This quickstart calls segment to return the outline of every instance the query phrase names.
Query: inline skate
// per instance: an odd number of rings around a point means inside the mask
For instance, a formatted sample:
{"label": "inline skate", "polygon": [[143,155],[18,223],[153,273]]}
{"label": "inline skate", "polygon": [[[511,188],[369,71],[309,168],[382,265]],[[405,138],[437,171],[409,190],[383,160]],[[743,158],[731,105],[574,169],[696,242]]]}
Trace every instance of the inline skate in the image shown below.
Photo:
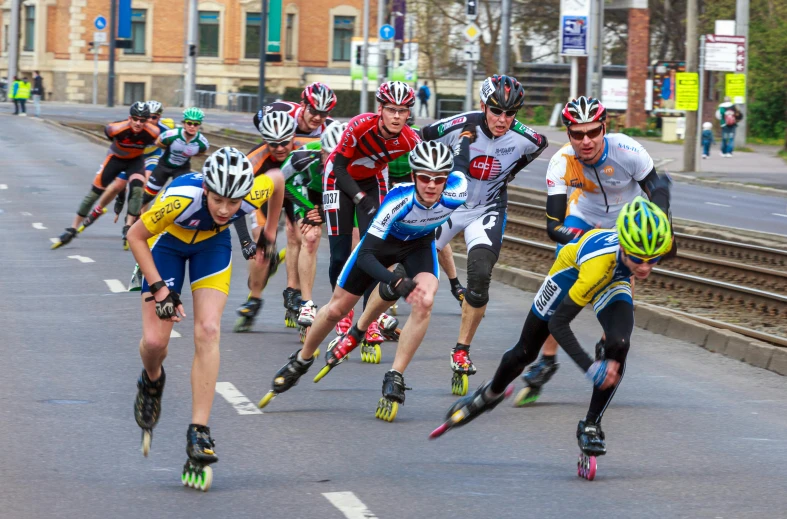
{"label": "inline skate", "polygon": [[370,325],[366,332],[363,340],[361,344],[361,362],[368,363],[379,364],[381,360],[382,354],[380,345],[384,342],[384,338],[380,331],[377,321],[373,321]]}
{"label": "inline skate", "polygon": [[142,431],[141,451],[146,458],[150,450],[152,439],[152,432],[159,419],[161,411],[161,400],[166,379],[164,368],[162,365],[159,379],[151,382],[144,368],[137,381],[138,392],[135,400],[134,409],[135,419]]}
{"label": "inline skate", "polygon": [[401,329],[398,328],[399,322],[397,318],[392,315],[382,313],[377,320],[379,331],[386,341],[398,341],[401,334]]}
{"label": "inline skate", "polygon": [[334,368],[349,358],[349,353],[362,343],[363,337],[363,333],[354,326],[345,334],[336,338],[329,343],[325,356],[326,364],[314,378],[313,380],[316,384]]}
{"label": "inline skate", "polygon": [[354,309],[351,309],[349,313],[336,324],[335,329],[336,335],[340,336],[346,334],[352,326],[354,317]]}
{"label": "inline skate", "polygon": [[296,328],[298,317],[300,310],[301,298],[301,294],[300,290],[287,287],[283,292],[285,312],[285,326],[289,328]]}
{"label": "inline skate", "polygon": [[552,358],[548,359],[542,356],[539,360],[530,367],[522,376],[522,380],[526,385],[517,395],[514,402],[514,407],[521,407],[536,401],[540,395],[542,388],[552,377],[557,371],[559,367],[559,363]]}
{"label": "inline skate", "polygon": [[214,449],[215,443],[210,434],[209,426],[190,424],[187,433],[187,445],[186,450],[188,458],[183,468],[181,479],[183,485],[205,492],[209,491],[213,478],[212,469],[209,465],[218,461]]}
{"label": "inline skate", "polygon": [[488,399],[485,393],[487,388],[491,385],[491,382],[483,384],[471,395],[462,397],[455,402],[449,409],[446,416],[446,421],[433,431],[428,438],[435,439],[441,436],[450,429],[464,425],[471,421],[484,412],[490,411],[513,393],[513,386],[509,385],[503,393],[493,399]]}
{"label": "inline skate", "polygon": [[234,332],[240,333],[250,331],[252,328],[257,315],[262,308],[264,303],[262,299],[253,297],[249,295],[246,302],[240,306],[237,310],[238,315],[240,316],[235,325]]}
{"label": "inline skate", "polygon": [[304,343],[309,330],[315,319],[317,310],[317,306],[310,300],[301,303],[297,321],[301,343]]}
{"label": "inline skate", "polygon": [[129,246],[127,238],[127,234],[131,226],[129,225],[124,225],[122,229],[122,240],[123,248],[124,252],[129,250]]}
{"label": "inline skate", "polygon": [[143,275],[140,268],[138,264],[136,264],[128,287],[128,292],[137,292],[141,291],[143,280]]}
{"label": "inline skate", "polygon": [[577,434],[578,444],[581,451],[577,465],[577,470],[578,476],[591,481],[595,478],[597,468],[596,457],[606,455],[605,435],[599,423],[588,422],[584,420],[580,420],[577,429]]}
{"label": "inline skate", "polygon": [[468,377],[476,373],[477,370],[469,356],[469,346],[458,345],[452,350],[451,357],[451,366],[453,373],[451,385],[452,389],[452,394],[459,396],[464,396],[468,393],[469,382]]}
{"label": "inline skate", "polygon": [[91,211],[83,220],[77,231],[79,233],[83,232],[86,228],[93,224],[99,217],[107,212],[107,209],[99,206],[95,206]]}
{"label": "inline skate", "polygon": [[258,408],[264,408],[275,396],[288,390],[298,383],[300,377],[307,372],[313,363],[316,355],[309,359],[302,361],[297,358],[301,350],[298,350],[289,356],[289,361],[275,374],[272,385],[272,389],[262,398],[258,404]]}
{"label": "inline skate", "polygon": [[65,229],[65,233],[61,234],[57,241],[52,244],[51,249],[56,249],[63,246],[68,244],[75,238],[77,234],[77,230],[71,227]]}
{"label": "inline skate", "polygon": [[406,387],[404,383],[403,375],[397,371],[393,370],[389,370],[384,376],[382,387],[382,393],[383,397],[379,399],[375,415],[376,418],[389,422],[393,422],[397,414],[399,406],[404,404],[405,400],[405,390],[411,390],[412,388]]}

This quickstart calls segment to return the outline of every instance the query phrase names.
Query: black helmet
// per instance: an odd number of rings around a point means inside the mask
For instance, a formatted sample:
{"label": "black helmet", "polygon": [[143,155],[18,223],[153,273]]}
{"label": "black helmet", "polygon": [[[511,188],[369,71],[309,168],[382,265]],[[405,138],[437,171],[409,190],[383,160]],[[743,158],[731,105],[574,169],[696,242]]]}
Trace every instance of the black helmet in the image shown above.
{"label": "black helmet", "polygon": [[148,118],[150,117],[150,111],[147,103],[143,102],[136,102],[131,105],[129,114],[133,117]]}
{"label": "black helmet", "polygon": [[481,85],[480,92],[481,101],[486,105],[504,110],[518,110],[523,106],[525,95],[524,89],[520,83],[513,77],[502,75],[495,75],[485,79]]}

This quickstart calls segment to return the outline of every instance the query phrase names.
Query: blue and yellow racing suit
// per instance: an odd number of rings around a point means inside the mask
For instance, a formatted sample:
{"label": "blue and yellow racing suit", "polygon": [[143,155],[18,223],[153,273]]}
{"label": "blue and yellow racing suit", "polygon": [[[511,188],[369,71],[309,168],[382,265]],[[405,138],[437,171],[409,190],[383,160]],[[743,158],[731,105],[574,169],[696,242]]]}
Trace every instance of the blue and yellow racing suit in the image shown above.
{"label": "blue and yellow racing suit", "polygon": [[[148,175],[154,170],[165,150],[155,145],[147,147],[144,151],[145,170]],[[175,124],[173,120],[169,118],[165,119],[159,119],[158,126],[160,130],[160,135],[163,135],[167,131],[175,128]]]}

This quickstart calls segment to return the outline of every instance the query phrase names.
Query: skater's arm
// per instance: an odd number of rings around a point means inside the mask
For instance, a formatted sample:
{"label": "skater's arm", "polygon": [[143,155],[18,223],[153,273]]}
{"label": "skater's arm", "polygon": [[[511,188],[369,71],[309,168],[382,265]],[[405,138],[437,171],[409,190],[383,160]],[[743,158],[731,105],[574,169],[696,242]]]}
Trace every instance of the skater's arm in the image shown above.
{"label": "skater's arm", "polygon": [[386,245],[386,241],[371,233],[367,233],[363,238],[363,242],[358,254],[357,263],[360,268],[376,280],[383,283],[389,284],[399,279],[399,277],[390,271],[377,259],[376,254],[381,251]]}
{"label": "skater's arm", "polygon": [[336,184],[342,192],[348,195],[351,199],[355,200],[356,195],[363,192],[362,191],[356,181],[352,178],[347,169],[350,159],[338,153],[335,153],[333,161],[333,171],[336,178]]}
{"label": "skater's arm", "polygon": [[650,201],[657,205],[665,214],[669,214],[670,209],[671,189],[672,183],[667,175],[659,175],[654,167],[646,177],[638,182],[641,188],[647,195]]}
{"label": "skater's arm", "polygon": [[585,373],[592,367],[593,361],[582,348],[569,325],[584,308],[572,301],[570,297],[566,297],[560,304],[551,318],[549,322],[549,331],[560,346]]}
{"label": "skater's arm", "polygon": [[[159,281],[163,280],[157,269],[150,249],[148,245],[147,240],[154,236],[146,227],[143,221],[140,218],[129,230],[126,237],[133,255],[149,285],[152,285]],[[164,288],[155,294],[158,300],[164,299],[168,293],[168,289]]]}
{"label": "skater's arm", "polygon": [[280,170],[274,169],[265,173],[273,182],[273,191],[267,202],[267,210],[266,221],[257,244],[259,248],[264,251],[264,258],[257,257],[258,262],[267,261],[276,253],[276,240],[278,225],[284,198],[284,181]]}
{"label": "skater's arm", "polygon": [[564,226],[567,203],[567,194],[548,195],[546,207],[547,231],[550,238],[554,241],[560,244],[567,244],[585,232],[581,229]]}

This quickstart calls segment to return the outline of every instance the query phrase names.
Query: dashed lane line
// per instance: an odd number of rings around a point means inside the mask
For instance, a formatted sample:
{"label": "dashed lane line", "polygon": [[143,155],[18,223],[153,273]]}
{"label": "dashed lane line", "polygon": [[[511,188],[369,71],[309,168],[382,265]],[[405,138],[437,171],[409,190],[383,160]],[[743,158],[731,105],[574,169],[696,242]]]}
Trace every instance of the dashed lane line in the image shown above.
{"label": "dashed lane line", "polygon": [[112,293],[120,293],[127,292],[126,286],[118,279],[106,279],[104,281]]}
{"label": "dashed lane line", "polygon": [[35,222],[31,224],[34,229],[42,230],[46,230],[47,228],[43,223],[39,222]]}
{"label": "dashed lane line", "polygon": [[705,202],[706,205],[716,206],[720,207],[724,207],[728,208],[733,206],[731,206],[726,204],[724,204],[712,202]]}
{"label": "dashed lane line", "polygon": [[0,184],[0,190],[4,190],[8,189],[8,188],[7,184]]}
{"label": "dashed lane line", "polygon": [[353,492],[333,492],[321,494],[348,519],[378,519]]}
{"label": "dashed lane line", "polygon": [[787,218],[787,214],[773,213],[771,214],[775,216],[783,217]]}
{"label": "dashed lane line", "polygon": [[82,263],[92,263],[96,262],[92,259],[88,257],[79,255],[72,255],[67,257],[70,259],[75,259],[81,262]]}
{"label": "dashed lane line", "polygon": [[171,329],[170,337],[173,338],[179,338],[183,336],[178,332],[173,329],[172,331]]}
{"label": "dashed lane line", "polygon": [[231,404],[238,414],[243,415],[258,414],[262,414],[262,411],[253,403],[230,382],[216,382],[216,392],[220,394],[227,402]]}
{"label": "dashed lane line", "polygon": [[24,212],[24,211],[20,213],[23,216],[32,216],[32,213],[28,212]]}

